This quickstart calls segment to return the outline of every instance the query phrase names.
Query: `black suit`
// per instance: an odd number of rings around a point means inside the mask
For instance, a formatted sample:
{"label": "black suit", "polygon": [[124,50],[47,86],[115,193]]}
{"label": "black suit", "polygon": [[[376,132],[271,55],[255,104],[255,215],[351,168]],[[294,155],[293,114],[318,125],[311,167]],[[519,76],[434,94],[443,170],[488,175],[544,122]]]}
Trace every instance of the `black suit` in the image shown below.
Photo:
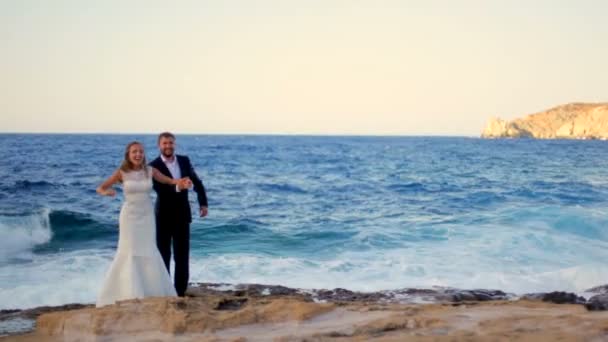
{"label": "black suit", "polygon": [[[170,272],[171,244],[173,244],[173,250],[175,265],[175,286],[178,296],[184,296],[188,284],[189,272],[189,261],[190,225],[192,217],[188,196],[188,190],[176,191],[176,186],[164,184],[154,181],[153,186],[157,194],[155,209],[156,221],[157,245],[168,271]],[[194,190],[197,194],[199,205],[207,207],[207,199],[204,186],[191,164],[188,157],[175,154],[181,173],[181,177],[189,177],[193,184]],[[159,156],[149,164],[168,177],[172,178],[171,172]]]}

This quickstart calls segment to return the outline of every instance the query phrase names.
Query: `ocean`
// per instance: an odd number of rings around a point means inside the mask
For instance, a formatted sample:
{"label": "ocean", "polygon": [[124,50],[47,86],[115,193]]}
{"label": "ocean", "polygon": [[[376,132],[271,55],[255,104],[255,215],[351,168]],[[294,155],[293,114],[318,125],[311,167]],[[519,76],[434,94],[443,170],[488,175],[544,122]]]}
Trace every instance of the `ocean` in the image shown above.
{"label": "ocean", "polygon": [[[261,136],[245,135],[178,135],[176,152],[189,156],[206,187],[209,200],[209,217],[194,219],[191,228],[191,282],[275,284],[298,288],[341,288],[364,291],[439,287],[498,289],[515,294],[559,290],[581,293],[591,287],[608,283],[608,141],[531,140],[492,140],[458,137]],[[0,134],[0,310],[72,303],[93,303],[116,247],[122,193],[113,199],[96,195],[95,188],[118,167],[128,141],[143,141],[149,161],[157,156],[156,135],[72,135]],[[190,194],[191,205],[196,208],[195,194]]]}

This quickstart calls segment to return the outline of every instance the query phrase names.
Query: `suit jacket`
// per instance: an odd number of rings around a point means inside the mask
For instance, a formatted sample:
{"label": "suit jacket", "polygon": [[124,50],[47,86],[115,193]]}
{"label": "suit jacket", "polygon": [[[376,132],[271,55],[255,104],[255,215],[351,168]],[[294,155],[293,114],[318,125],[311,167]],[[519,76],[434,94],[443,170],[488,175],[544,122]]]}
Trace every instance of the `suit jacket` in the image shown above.
{"label": "suit jacket", "polygon": [[[157,194],[155,209],[156,218],[159,223],[190,223],[192,220],[192,215],[188,198],[188,189],[177,192],[175,185],[163,184],[154,180],[153,187]],[[188,157],[180,155],[175,155],[180,168],[182,177],[189,177],[193,184],[194,190],[197,194],[198,202],[200,206],[208,206],[206,194],[204,186],[201,180],[196,173]],[[172,175],[160,156],[149,164],[168,177],[172,178]]]}

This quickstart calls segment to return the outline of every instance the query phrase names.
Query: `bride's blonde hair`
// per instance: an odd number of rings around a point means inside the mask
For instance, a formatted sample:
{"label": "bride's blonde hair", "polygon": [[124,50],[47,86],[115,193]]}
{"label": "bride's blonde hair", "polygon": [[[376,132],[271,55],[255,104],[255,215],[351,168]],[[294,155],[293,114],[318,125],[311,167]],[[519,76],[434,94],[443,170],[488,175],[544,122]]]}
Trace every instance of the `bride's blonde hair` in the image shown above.
{"label": "bride's blonde hair", "polygon": [[[129,156],[129,152],[132,146],[138,145],[141,146],[142,150],[144,150],[143,145],[143,144],[137,141],[133,141],[128,144],[127,145],[125,150],[124,159],[121,164],[120,166],[120,170],[124,172],[129,172],[135,170],[135,168],[132,162],[130,161]],[[148,170],[146,158],[144,152],[142,164],[143,169],[146,174],[147,177],[148,173]]]}

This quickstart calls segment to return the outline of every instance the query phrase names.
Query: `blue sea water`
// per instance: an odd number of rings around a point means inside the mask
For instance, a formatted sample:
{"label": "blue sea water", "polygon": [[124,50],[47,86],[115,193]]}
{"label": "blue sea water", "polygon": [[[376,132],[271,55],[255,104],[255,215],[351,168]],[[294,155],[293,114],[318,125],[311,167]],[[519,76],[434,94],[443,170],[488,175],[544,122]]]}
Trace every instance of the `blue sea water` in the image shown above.
{"label": "blue sea water", "polygon": [[[343,288],[368,291],[414,287],[447,286],[461,288],[491,288],[516,293],[557,290],[581,292],[593,286],[608,283],[608,141],[496,140],[441,137],[363,137],[178,135],[178,153],[189,155],[206,186],[210,204],[210,217],[192,221],[191,281],[276,284],[302,288]],[[114,251],[118,238],[117,222],[122,196],[111,198],[98,196],[94,189],[119,166],[127,142],[136,139],[144,143],[149,161],[158,154],[154,135],[43,135],[5,134],[0,137],[0,309],[93,302]],[[192,207],[196,206],[195,196],[191,194]]]}

